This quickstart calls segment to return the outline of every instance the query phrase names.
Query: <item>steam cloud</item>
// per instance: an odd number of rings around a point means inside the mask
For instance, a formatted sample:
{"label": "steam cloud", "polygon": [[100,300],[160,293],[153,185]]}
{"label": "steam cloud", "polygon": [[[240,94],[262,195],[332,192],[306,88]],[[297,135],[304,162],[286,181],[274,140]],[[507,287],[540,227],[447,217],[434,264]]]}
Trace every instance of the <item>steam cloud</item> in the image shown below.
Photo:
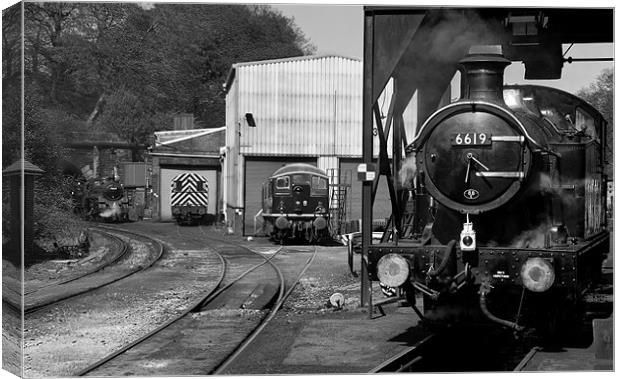
{"label": "steam cloud", "polygon": [[417,169],[416,168],[415,159],[415,155],[410,155],[412,156],[407,157],[403,163],[399,172],[399,176],[400,182],[403,187],[409,187],[410,182],[411,182],[416,174]]}
{"label": "steam cloud", "polygon": [[470,45],[485,44],[497,44],[501,39],[501,35],[506,33],[499,23],[493,23],[484,21],[475,11],[467,10],[444,13],[441,19],[437,25],[433,26],[428,41],[430,50],[420,50],[440,61],[449,62],[453,61],[456,54],[456,59],[460,59],[465,51]]}
{"label": "steam cloud", "polygon": [[545,223],[533,229],[527,230],[523,232],[518,236],[513,239],[510,244],[510,247],[519,248],[545,248],[545,236],[549,229],[550,229],[550,225]]}
{"label": "steam cloud", "polygon": [[107,218],[115,216],[120,216],[121,212],[120,207],[117,202],[114,202],[111,208],[109,208],[101,212],[99,216],[103,218]]}

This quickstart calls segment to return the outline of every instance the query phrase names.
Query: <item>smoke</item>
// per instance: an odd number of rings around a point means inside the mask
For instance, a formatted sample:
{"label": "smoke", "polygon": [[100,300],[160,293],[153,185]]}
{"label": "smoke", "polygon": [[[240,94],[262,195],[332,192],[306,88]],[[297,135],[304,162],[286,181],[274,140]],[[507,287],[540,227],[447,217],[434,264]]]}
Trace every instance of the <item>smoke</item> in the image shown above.
{"label": "smoke", "polygon": [[585,180],[579,179],[561,182],[561,185],[547,174],[541,173],[539,179],[539,188],[543,191],[557,197],[562,200],[564,204],[571,204],[576,201],[576,190],[585,186]]}
{"label": "smoke", "polygon": [[550,228],[549,224],[545,223],[533,229],[527,230],[523,232],[518,236],[513,239],[510,244],[510,247],[517,248],[545,248],[545,237],[548,232]]}
{"label": "smoke", "polygon": [[120,206],[119,206],[117,202],[112,203],[112,207],[105,210],[99,214],[100,217],[105,218],[109,218],[115,216],[120,216],[121,212]]}
{"label": "smoke", "polygon": [[470,45],[491,44],[497,44],[501,43],[501,36],[506,33],[501,24],[497,22],[493,23],[485,21],[475,11],[469,10],[460,10],[456,11],[444,12],[439,17],[438,23],[431,28],[427,41],[429,49],[419,50],[441,62],[452,62],[461,58],[466,52]]}
{"label": "smoke", "polygon": [[399,176],[400,182],[403,187],[412,187],[410,184],[415,176],[417,170],[416,165],[415,155],[411,155],[406,158],[401,167],[399,171]]}
{"label": "smoke", "polygon": [[542,173],[540,176],[540,187],[548,191],[553,191],[553,186],[552,188],[553,181],[551,177],[549,175]]}

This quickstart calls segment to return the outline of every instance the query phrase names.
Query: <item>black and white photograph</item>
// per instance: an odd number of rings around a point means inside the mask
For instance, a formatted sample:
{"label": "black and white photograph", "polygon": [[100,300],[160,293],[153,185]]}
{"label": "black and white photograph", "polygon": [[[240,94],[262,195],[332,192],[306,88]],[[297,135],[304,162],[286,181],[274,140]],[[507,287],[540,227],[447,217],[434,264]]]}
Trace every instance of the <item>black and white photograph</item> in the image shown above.
{"label": "black and white photograph", "polygon": [[615,9],[613,3],[480,5],[454,2],[332,3],[21,1],[2,8],[2,377],[135,377],[437,373],[534,373],[611,374],[614,370],[614,99]]}

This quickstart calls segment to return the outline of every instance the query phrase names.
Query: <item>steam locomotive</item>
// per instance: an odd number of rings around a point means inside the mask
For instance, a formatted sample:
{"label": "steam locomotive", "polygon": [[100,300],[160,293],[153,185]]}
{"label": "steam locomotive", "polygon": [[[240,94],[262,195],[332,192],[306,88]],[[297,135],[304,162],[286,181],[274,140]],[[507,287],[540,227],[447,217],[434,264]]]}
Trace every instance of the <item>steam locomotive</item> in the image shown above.
{"label": "steam locomotive", "polygon": [[302,163],[288,164],[275,171],[269,179],[263,184],[262,193],[262,215],[264,222],[264,230],[273,240],[279,243],[283,243],[288,240],[297,240],[312,243],[321,241],[329,237],[329,200],[328,177],[324,171],[312,165]]}
{"label": "steam locomotive", "polygon": [[502,55],[500,46],[476,46],[460,61],[462,82],[461,99],[438,110],[428,118],[406,150],[407,156],[415,161],[416,172],[403,191],[408,213],[414,215],[400,228],[412,230],[407,239],[401,238],[398,244],[376,244],[369,248],[369,271],[384,287],[399,288],[411,304],[415,304],[415,293],[423,293],[423,315],[427,320],[442,324],[490,321],[517,330],[532,327],[555,339],[581,321],[585,304],[583,295],[600,280],[602,263],[609,251],[610,238],[606,226],[606,178],[603,173],[607,123],[598,111],[578,97],[556,89],[539,86],[503,86],[503,70],[511,63]]}
{"label": "steam locomotive", "polygon": [[103,178],[94,178],[87,180],[77,180],[73,196],[74,202],[76,205],[76,211],[84,218],[88,220],[103,221],[127,221],[129,218],[129,211],[132,201],[131,197],[125,189],[118,176]]}

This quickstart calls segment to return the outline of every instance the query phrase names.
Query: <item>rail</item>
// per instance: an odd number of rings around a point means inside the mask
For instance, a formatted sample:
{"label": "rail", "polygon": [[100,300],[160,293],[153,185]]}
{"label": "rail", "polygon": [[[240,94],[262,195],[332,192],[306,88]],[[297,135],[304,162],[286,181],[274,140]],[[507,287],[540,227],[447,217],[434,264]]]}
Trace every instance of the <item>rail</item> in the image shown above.
{"label": "rail", "polygon": [[303,268],[296,278],[293,284],[288,289],[286,293],[282,294],[284,287],[284,280],[282,276],[282,284],[280,293],[277,301],[263,321],[258,326],[238,348],[224,361],[211,373],[216,375],[223,374],[225,370],[229,368],[230,366],[257,337],[274,317],[278,311],[291,294],[307,270],[312,264],[317,254],[317,250],[314,246],[314,253],[307,261]]}
{"label": "rail", "polygon": [[404,350],[383,362],[369,371],[369,373],[407,372],[412,370],[415,365],[420,363],[424,358],[425,351],[430,343],[434,342],[437,337],[437,334],[431,334],[415,344],[415,345]]}
{"label": "rail", "polygon": [[[227,260],[222,253],[216,252],[223,262],[221,274],[216,284],[210,292],[191,304],[180,314],[176,316],[154,330],[117,350],[86,368],[77,373],[78,376],[83,376],[92,372],[97,369],[153,336],[161,332],[165,329],[174,328],[173,325],[193,312],[200,312],[209,304],[221,298],[225,291],[245,277],[249,274],[265,264],[271,265],[274,269],[278,277],[279,284],[277,294],[274,305],[269,313],[254,330],[249,336],[244,339],[239,346],[225,361],[218,363],[215,369],[220,367],[224,370],[226,362],[230,362],[236,358],[243,350],[260,332],[271,319],[281,304],[282,300],[285,296],[284,292],[285,288],[284,276],[277,266],[270,261],[281,252],[279,248],[273,256],[268,257],[235,243],[228,241],[224,241],[210,236],[205,238],[209,241],[211,246],[218,242],[227,245],[243,249],[261,258],[261,262],[253,265],[232,279],[225,286],[223,284],[227,274],[228,268]],[[234,252],[234,259],[239,256],[238,252]]]}
{"label": "rail", "polygon": [[158,327],[139,338],[127,344],[94,363],[76,373],[75,376],[84,376],[138,345],[147,339],[167,328],[186,316],[200,306],[201,303],[207,298],[211,297],[224,280],[227,266],[225,259],[218,253],[217,254],[221,263],[221,269],[220,274],[213,289],[200,299],[194,302],[181,313]]}

